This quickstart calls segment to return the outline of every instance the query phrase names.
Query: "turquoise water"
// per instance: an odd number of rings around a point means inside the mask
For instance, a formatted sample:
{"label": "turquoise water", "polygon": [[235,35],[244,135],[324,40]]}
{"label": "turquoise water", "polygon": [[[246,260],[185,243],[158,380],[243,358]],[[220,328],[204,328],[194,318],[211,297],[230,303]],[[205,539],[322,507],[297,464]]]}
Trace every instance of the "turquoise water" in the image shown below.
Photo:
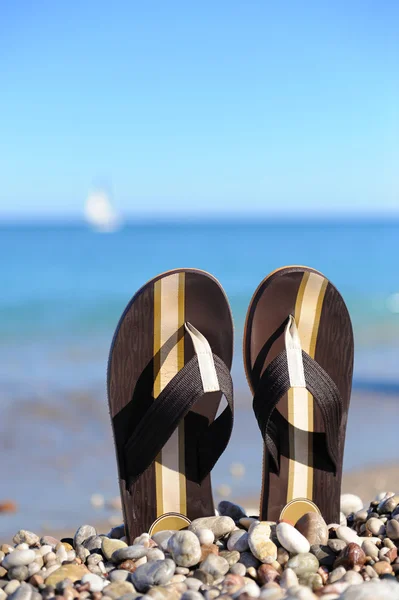
{"label": "turquoise water", "polygon": [[236,329],[237,366],[236,375],[240,383],[240,351],[243,323],[249,300],[260,280],[273,269],[288,264],[306,264],[320,270],[338,287],[347,303],[353,320],[356,343],[355,382],[362,384],[377,380],[397,384],[399,380],[395,359],[398,348],[399,316],[388,309],[387,298],[399,290],[398,242],[399,238],[399,222],[321,222],[216,223],[148,224],[131,225],[114,234],[98,234],[82,226],[56,227],[42,226],[0,227],[0,246],[2,285],[0,296],[0,373],[3,389],[22,392],[27,385],[32,391],[37,386],[65,388],[104,384],[105,362],[114,327],[124,306],[137,288],[161,271],[182,266],[201,268],[214,274],[224,286],[231,303]]}
{"label": "turquoise water", "polygon": [[[0,534],[21,527],[39,529],[46,523],[53,527],[74,526],[91,519],[90,494],[98,491],[108,497],[117,493],[116,470],[105,397],[106,363],[114,328],[124,307],[137,288],[159,272],[178,267],[195,267],[209,271],[220,280],[230,300],[235,323],[235,361],[233,371],[238,411],[233,442],[215,469],[214,482],[231,485],[234,495],[256,494],[260,485],[261,442],[250,407],[250,399],[242,369],[241,348],[243,324],[248,303],[259,282],[273,269],[289,264],[305,264],[320,270],[339,288],[349,308],[354,325],[356,349],[354,384],[362,394],[363,390],[399,392],[399,314],[388,309],[387,298],[399,290],[399,222],[276,222],[148,223],[131,225],[114,234],[98,234],[81,225],[57,227],[42,225],[0,227],[1,284],[0,306],[0,471],[8,476],[0,483],[0,500],[10,498],[17,501],[20,511],[13,517],[0,516]],[[396,438],[396,408],[388,399],[379,408],[371,423],[361,405],[354,404],[349,420],[345,468],[352,468],[362,462],[376,461],[391,457]],[[372,449],[365,443],[378,415],[387,445]],[[247,468],[247,476],[240,481],[233,481],[228,474],[229,463],[242,460]]]}

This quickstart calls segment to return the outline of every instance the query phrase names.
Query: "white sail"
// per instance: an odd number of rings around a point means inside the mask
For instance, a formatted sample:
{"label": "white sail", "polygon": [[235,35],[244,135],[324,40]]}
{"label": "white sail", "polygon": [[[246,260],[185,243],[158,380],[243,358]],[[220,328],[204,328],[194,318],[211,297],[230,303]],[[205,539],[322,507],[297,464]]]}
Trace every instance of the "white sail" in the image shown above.
{"label": "white sail", "polygon": [[103,191],[100,190],[90,193],[87,199],[85,207],[85,213],[86,219],[91,226],[97,230],[105,232],[113,232],[120,228],[122,223],[120,217],[116,212],[112,204],[108,195]]}

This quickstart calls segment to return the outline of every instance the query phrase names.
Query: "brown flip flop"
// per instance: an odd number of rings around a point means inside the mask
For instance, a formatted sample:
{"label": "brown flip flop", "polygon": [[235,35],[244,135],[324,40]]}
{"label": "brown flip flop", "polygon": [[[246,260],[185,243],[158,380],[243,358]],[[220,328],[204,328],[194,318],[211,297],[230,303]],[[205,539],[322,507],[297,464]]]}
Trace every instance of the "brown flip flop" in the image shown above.
{"label": "brown flip flop", "polygon": [[341,481],[345,434],[351,391],[354,347],[351,321],[344,301],[335,287],[319,271],[303,266],[288,266],[273,272],[261,282],[252,299],[247,314],[244,337],[244,361],[248,382],[254,396],[253,406],[264,441],[263,481],[260,512],[262,519],[276,520],[285,519],[294,523],[305,513],[320,511],[327,522],[339,522]]}
{"label": "brown flip flop", "polygon": [[[193,519],[214,514],[210,472],[227,445],[233,425],[233,393],[230,373],[233,351],[233,327],[230,309],[226,296],[219,282],[208,273],[194,269],[176,269],[157,276],[141,288],[130,301],[122,315],[115,332],[111,347],[108,366],[108,397],[116,450],[126,534],[130,543],[142,532],[183,529]],[[215,418],[223,394],[229,403],[224,411]]]}

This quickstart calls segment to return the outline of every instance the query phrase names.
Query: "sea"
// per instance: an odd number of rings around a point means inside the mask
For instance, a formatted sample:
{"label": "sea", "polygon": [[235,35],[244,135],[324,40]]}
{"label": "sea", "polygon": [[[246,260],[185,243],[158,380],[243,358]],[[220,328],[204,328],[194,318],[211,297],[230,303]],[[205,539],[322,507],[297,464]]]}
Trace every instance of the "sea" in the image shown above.
{"label": "sea", "polygon": [[[257,285],[271,271],[284,265],[305,264],[321,271],[338,287],[350,310],[355,336],[354,397],[349,419],[344,465],[345,471],[389,459],[397,442],[397,402],[399,395],[399,220],[346,220],[205,220],[178,222],[155,220],[128,223],[117,232],[106,234],[93,231],[83,223],[55,224],[42,223],[0,225],[0,503],[9,500],[16,504],[16,514],[0,514],[0,536],[22,527],[34,530],[61,529],[104,518],[118,520],[114,509],[108,507],[118,494],[117,474],[106,397],[106,365],[113,332],[123,309],[136,290],[155,275],[176,267],[195,267],[210,272],[222,283],[231,304],[235,327],[235,355],[233,369],[237,417],[231,443],[213,471],[215,498],[254,497],[260,492],[262,447],[242,364],[242,334],[247,307]],[[371,449],[365,440],[383,427],[385,443]]]}

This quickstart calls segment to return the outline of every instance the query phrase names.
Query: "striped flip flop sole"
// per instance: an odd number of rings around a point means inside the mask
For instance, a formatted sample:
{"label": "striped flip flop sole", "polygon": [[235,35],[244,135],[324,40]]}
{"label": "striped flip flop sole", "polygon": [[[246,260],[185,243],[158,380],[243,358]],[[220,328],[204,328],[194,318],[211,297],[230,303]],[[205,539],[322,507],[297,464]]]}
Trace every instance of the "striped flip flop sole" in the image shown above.
{"label": "striped flip flop sole", "polygon": [[[350,398],[353,366],[353,338],[351,322],[344,302],[338,291],[321,273],[306,267],[293,266],[279,269],[264,279],[253,296],[247,314],[244,338],[244,360],[247,377],[251,390],[255,394],[255,383],[253,377],[254,364],[263,346],[284,323],[290,315],[294,318],[302,349],[326,371],[338,388],[343,404],[343,414],[339,440],[340,454],[336,471],[332,472],[324,446],[325,430],[322,416],[313,396],[305,387],[291,387],[279,402],[277,409],[287,426],[280,432],[280,473],[274,473],[270,468],[270,457],[265,445],[263,468],[263,481],[260,511],[263,519],[275,520],[283,518],[295,523],[304,513],[321,511],[327,522],[336,522],[339,514],[344,439]],[[284,335],[280,335],[273,344],[263,366],[263,372],[271,362],[285,347]]]}
{"label": "striped flip flop sole", "polygon": [[132,483],[126,468],[126,444],[133,430],[144,416],[151,402],[155,401],[176,375],[194,356],[193,344],[185,332],[185,323],[189,322],[204,335],[213,350],[230,370],[233,350],[233,329],[231,313],[225,293],[217,280],[207,273],[193,269],[176,269],[162,274],[151,280],[138,291],[127,306],[116,329],[110,351],[108,370],[108,397],[116,450],[124,518],[128,537],[131,541],[142,532],[184,528],[194,518],[214,514],[210,475],[199,484],[196,475],[198,434],[214,421],[222,396],[221,392],[213,392],[200,399],[180,423],[159,453],[155,461]]}

